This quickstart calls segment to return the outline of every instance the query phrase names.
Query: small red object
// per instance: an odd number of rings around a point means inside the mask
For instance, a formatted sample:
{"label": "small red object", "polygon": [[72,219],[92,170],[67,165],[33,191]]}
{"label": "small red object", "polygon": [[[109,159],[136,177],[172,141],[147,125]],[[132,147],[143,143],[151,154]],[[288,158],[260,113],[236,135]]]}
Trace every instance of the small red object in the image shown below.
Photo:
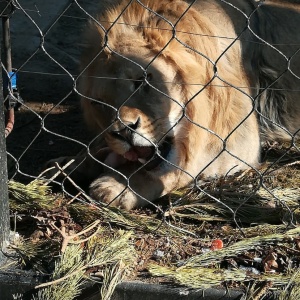
{"label": "small red object", "polygon": [[210,249],[212,250],[216,250],[224,248],[223,247],[223,241],[219,239],[214,240],[212,241]]}

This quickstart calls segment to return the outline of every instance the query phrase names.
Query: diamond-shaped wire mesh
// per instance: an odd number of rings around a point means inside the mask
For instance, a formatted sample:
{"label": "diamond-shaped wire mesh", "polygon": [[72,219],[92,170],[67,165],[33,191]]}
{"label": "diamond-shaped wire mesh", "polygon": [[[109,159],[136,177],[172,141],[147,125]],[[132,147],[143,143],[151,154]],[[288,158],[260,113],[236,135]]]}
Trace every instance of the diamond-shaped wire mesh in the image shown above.
{"label": "diamond-shaped wire mesh", "polygon": [[[256,194],[269,195],[289,211],[288,222],[293,222],[291,209],[280,195],[284,194],[283,187],[269,185],[270,178],[284,163],[294,167],[298,165],[300,120],[299,116],[300,108],[299,93],[300,41],[295,24],[299,24],[300,16],[298,6],[288,1],[284,6],[276,1],[273,6],[260,1],[166,1],[122,1],[121,5],[107,13],[105,9],[120,1],[82,1],[38,2],[40,1],[1,1],[2,16],[9,13],[11,22],[12,59],[24,103],[16,115],[15,128],[7,139],[9,178],[26,182],[38,176],[44,168],[55,165],[46,161],[60,157],[57,161],[62,168],[74,157],[75,161],[63,171],[72,178],[72,189],[68,189],[69,178],[61,175],[53,180],[63,191],[73,196],[89,185],[90,201],[130,209],[147,205],[159,209],[164,217],[175,207],[186,203],[186,196],[157,204],[158,198],[178,189],[190,186],[207,200],[220,203],[236,217]],[[278,155],[266,164],[260,165],[260,146],[263,142],[270,153],[275,148]],[[284,149],[274,143],[278,137],[288,143]],[[88,130],[82,117],[79,99],[87,122],[93,130]],[[240,200],[238,204],[233,206],[227,203],[229,197]],[[12,13],[2,6],[6,3],[14,5]],[[293,197],[299,197],[299,186],[295,186]],[[275,191],[281,188],[282,194]]]}

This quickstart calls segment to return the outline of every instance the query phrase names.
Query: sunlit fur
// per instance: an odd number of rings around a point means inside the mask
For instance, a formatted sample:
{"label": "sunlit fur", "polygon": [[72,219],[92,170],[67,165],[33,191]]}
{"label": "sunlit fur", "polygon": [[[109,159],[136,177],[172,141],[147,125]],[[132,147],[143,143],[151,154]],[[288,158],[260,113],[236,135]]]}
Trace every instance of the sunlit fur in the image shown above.
{"label": "sunlit fur", "polygon": [[[121,165],[117,171],[99,175],[91,184],[90,193],[94,199],[127,209],[142,206],[173,190],[184,186],[202,177],[206,178],[231,174],[249,168],[258,168],[260,158],[260,132],[258,120],[261,119],[263,138],[290,137],[287,130],[293,133],[300,127],[299,114],[300,102],[283,91],[279,93],[263,91],[260,97],[255,97],[278,76],[279,71],[272,69],[272,59],[267,55],[271,48],[261,49],[259,43],[249,43],[244,46],[236,38],[247,26],[245,15],[220,1],[196,1],[191,7],[183,0],[128,1],[104,9],[97,18],[100,22],[91,21],[86,32],[87,45],[82,57],[78,89],[82,96],[82,105],[87,123],[104,138],[113,152],[121,156],[126,156],[131,146],[127,142],[113,137],[112,131],[121,132],[131,124],[139,124],[132,135],[134,146],[148,146],[160,144],[167,138],[173,139],[171,149],[165,161],[149,172],[136,163]],[[268,36],[265,31],[273,28],[258,28],[266,23],[259,19],[273,16],[269,11],[272,7],[267,7],[253,17],[254,28]],[[255,8],[251,1],[231,1],[248,14]],[[288,82],[290,88],[295,86],[295,77],[290,74],[277,84]],[[147,89],[134,83],[140,78],[148,78],[145,74],[151,74],[151,78],[145,82]],[[249,40],[256,40],[249,32],[243,35]],[[284,126],[283,130],[272,123],[272,119]],[[261,113],[258,119],[257,110]]]}

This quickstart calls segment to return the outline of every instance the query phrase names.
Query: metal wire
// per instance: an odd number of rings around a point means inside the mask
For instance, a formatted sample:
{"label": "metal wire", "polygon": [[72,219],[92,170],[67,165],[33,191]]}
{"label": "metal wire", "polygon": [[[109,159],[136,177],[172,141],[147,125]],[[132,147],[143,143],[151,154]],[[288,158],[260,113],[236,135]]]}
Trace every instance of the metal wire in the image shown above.
{"label": "metal wire", "polygon": [[[54,121],[53,117],[56,111],[65,108],[68,115],[73,112],[69,108],[75,106],[75,98],[79,96],[91,101],[96,105],[104,105],[114,111],[116,116],[114,122],[120,122],[125,128],[132,130],[120,117],[120,109],[129,104],[131,99],[138,93],[144,84],[161,96],[175,103],[182,109],[182,113],[171,127],[162,134],[158,140],[154,141],[143,136],[135,130],[132,132],[149,141],[154,150],[154,154],[149,163],[159,157],[168,167],[189,177],[195,189],[204,194],[212,200],[221,204],[231,213],[234,221],[239,225],[238,212],[261,187],[266,190],[289,211],[288,206],[264,184],[264,177],[279,164],[286,155],[285,152],[263,171],[251,165],[230,151],[227,146],[228,141],[241,126],[255,113],[271,127],[279,128],[286,132],[291,138],[291,146],[297,149],[296,138],[300,131],[290,132],[281,124],[277,123],[265,116],[258,106],[259,99],[268,91],[280,92],[288,91],[298,93],[300,89],[294,89],[289,86],[283,87],[277,85],[287,73],[295,78],[300,79],[293,67],[293,62],[300,50],[300,44],[296,43],[287,44],[283,42],[273,43],[267,41],[256,32],[254,24],[256,16],[264,5],[262,0],[254,5],[251,13],[246,13],[240,8],[233,5],[230,1],[220,0],[219,2],[237,11],[245,22],[244,28],[234,36],[222,36],[185,31],[177,29],[179,23],[195,5],[197,1],[190,1],[180,18],[173,23],[162,14],[153,10],[143,1],[129,1],[123,6],[117,19],[111,22],[97,17],[97,8],[93,8],[92,1],[66,1],[58,13],[54,15],[49,11],[47,17],[52,19],[43,30],[32,14],[33,12],[43,18],[43,13],[38,3],[32,8],[27,4],[17,0],[13,2],[16,13],[11,16],[11,23],[19,18],[32,24],[32,37],[39,40],[38,46],[31,50],[16,63],[16,72],[26,83],[26,77],[33,78],[38,82],[44,77],[48,79],[53,93],[47,98],[53,98],[53,105],[47,110],[40,110],[35,101],[30,101],[32,91],[28,91],[26,85],[21,88],[25,92],[28,102],[23,104],[21,113],[16,116],[16,121],[24,115],[31,116],[34,121],[19,129],[23,131],[25,136],[27,130],[31,132],[30,139],[22,139],[23,144],[15,144],[16,140],[7,140],[9,157],[15,168],[10,174],[11,179],[27,180],[38,177],[39,172],[48,159],[68,153],[74,155],[73,147],[85,150],[87,157],[94,163],[111,171],[124,182],[124,192],[129,190],[147,202],[163,215],[169,208],[162,208],[137,192],[132,186],[133,181],[143,168],[143,164],[126,176],[118,169],[108,166],[93,153],[93,145],[112,129],[113,123],[95,136],[77,135],[62,113]],[[177,42],[188,51],[202,57],[211,65],[214,74],[209,81],[200,83],[176,81],[177,86],[197,86],[199,90],[189,98],[185,105],[159,88],[159,84],[170,87],[175,82],[163,82],[151,81],[147,79],[148,71],[173,42]],[[250,47],[254,46],[267,47],[272,50],[286,62],[286,68],[277,73],[273,81],[259,87],[249,81],[249,86],[235,86],[220,76],[218,71],[219,63],[238,42],[245,43]],[[122,16],[131,6],[134,2],[150,14],[162,22],[168,24],[169,28],[151,28],[170,35],[168,42],[143,66],[132,58],[116,51],[110,44],[110,34],[115,26],[130,26],[134,28],[151,29],[147,24],[127,24],[122,21]],[[226,137],[222,137],[212,130],[194,121],[187,112],[188,105],[194,102],[196,98],[209,88],[217,87],[232,88],[249,98],[252,104],[252,108]],[[167,159],[160,153],[160,146],[182,120],[188,120],[192,126],[197,126],[216,138],[223,146],[219,153],[210,161],[195,175],[191,174]],[[98,99],[82,94],[78,85],[79,79],[86,75],[86,70],[95,63],[106,49],[117,57],[139,68],[143,74],[141,79],[113,77],[90,76],[89,80],[114,80],[116,85],[122,81],[128,82],[136,80],[138,86],[131,94],[126,96],[121,106],[115,107]],[[224,153],[228,154],[248,166],[257,175],[260,184],[242,199],[237,208],[232,208],[219,197],[207,190],[200,180],[203,173]],[[80,35],[83,27],[87,21],[96,23],[104,36],[104,40],[101,50],[90,58],[90,62],[79,71],[74,63],[80,60],[81,45],[75,45],[68,54],[73,62],[72,67],[56,54],[55,49],[64,47],[64,36],[69,33],[64,31],[64,26],[68,26]],[[214,59],[194,48],[180,39],[180,33],[196,37],[207,37],[227,43],[223,53]],[[34,152],[34,146],[43,139],[58,142],[68,143],[63,152],[46,157],[45,152],[38,161],[38,165],[29,161]],[[2,63],[4,72],[8,74],[12,71],[11,58]],[[33,66],[40,59],[45,62],[45,69],[36,70]],[[288,56],[281,48],[285,46],[294,47],[293,54]],[[62,183],[55,181],[67,195],[74,196],[65,188],[66,179]],[[62,85],[59,81],[67,83],[63,94],[56,88],[54,84]],[[59,40],[61,45],[48,46],[55,42],[55,38]],[[44,102],[42,89],[40,97],[40,105]],[[290,210],[290,223],[294,221]],[[254,94],[248,95],[246,90],[250,90]],[[4,25],[8,18],[3,16]],[[251,34],[251,40],[244,33]],[[16,28],[11,35],[17,34]],[[59,122],[58,126],[50,122]],[[221,83],[215,84],[216,79]],[[9,123],[13,123],[12,116]],[[76,23],[69,24],[70,20]],[[2,10],[7,12],[7,7]],[[12,47],[13,51],[19,50]],[[47,64],[52,65],[47,69]],[[60,38],[56,37],[61,34]]]}

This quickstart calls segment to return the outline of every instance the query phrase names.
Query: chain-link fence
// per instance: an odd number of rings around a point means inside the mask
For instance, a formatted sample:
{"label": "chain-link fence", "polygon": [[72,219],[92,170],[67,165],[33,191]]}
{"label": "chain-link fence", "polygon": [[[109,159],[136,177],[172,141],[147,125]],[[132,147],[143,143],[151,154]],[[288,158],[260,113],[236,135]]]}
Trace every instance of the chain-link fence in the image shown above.
{"label": "chain-link fence", "polygon": [[[114,206],[128,210],[144,207],[139,213],[155,214],[156,218],[171,227],[195,235],[177,219],[224,221],[233,221],[238,227],[245,223],[279,223],[296,224],[298,219],[299,183],[299,157],[300,103],[299,99],[300,67],[300,41],[297,24],[300,24],[300,4],[296,1],[116,1],[55,1],[16,1],[1,1],[3,19],[10,21],[10,26],[2,26],[4,41],[6,32],[11,34],[11,45],[4,42],[2,66],[3,70],[9,179],[26,183],[34,179],[46,177],[67,196],[92,205]],[[259,210],[251,210],[259,201]]]}
{"label": "chain-link fence", "polygon": [[[115,183],[124,181],[119,192],[132,194],[133,201],[150,201],[193,182],[201,190],[198,179],[229,175],[251,167],[261,179],[260,184],[264,186],[264,176],[274,165],[263,171],[259,169],[259,144],[265,140],[272,141],[279,137],[289,141],[288,149],[295,147],[297,152],[296,138],[299,128],[299,105],[297,99],[299,45],[293,24],[298,20],[297,4],[286,2],[271,6],[249,1],[239,4],[223,1],[212,5],[205,2],[169,3],[166,11],[157,3],[124,3],[116,12],[95,17],[97,13],[110,6],[111,2],[95,7],[94,3],[73,1],[58,8],[51,4],[38,4],[15,2],[11,4],[12,47],[14,71],[3,69],[12,75],[11,80],[18,79],[18,88],[26,101],[18,113],[16,127],[13,134],[7,139],[8,145],[10,179],[22,175],[24,180],[36,177],[49,159],[66,155],[76,155],[82,148],[88,152],[82,155],[89,157],[77,173],[74,162],[71,167],[73,175],[90,183],[102,173],[112,172]],[[95,129],[97,135],[93,137],[82,123],[77,103],[80,96],[87,122]],[[93,195],[99,200],[106,196],[94,186]],[[291,19],[291,25],[281,26],[287,13]],[[269,15],[276,16],[265,24],[260,20]],[[261,142],[259,138],[256,118],[260,120]],[[10,94],[12,102],[20,100],[19,95]],[[105,139],[112,151],[106,149],[101,140]],[[212,21],[214,10],[221,20]],[[18,89],[11,81],[12,94]],[[89,30],[82,28],[90,20]],[[114,201],[112,196],[107,196],[106,202]],[[142,206],[137,203],[128,206]],[[195,19],[191,25],[189,18]]]}

